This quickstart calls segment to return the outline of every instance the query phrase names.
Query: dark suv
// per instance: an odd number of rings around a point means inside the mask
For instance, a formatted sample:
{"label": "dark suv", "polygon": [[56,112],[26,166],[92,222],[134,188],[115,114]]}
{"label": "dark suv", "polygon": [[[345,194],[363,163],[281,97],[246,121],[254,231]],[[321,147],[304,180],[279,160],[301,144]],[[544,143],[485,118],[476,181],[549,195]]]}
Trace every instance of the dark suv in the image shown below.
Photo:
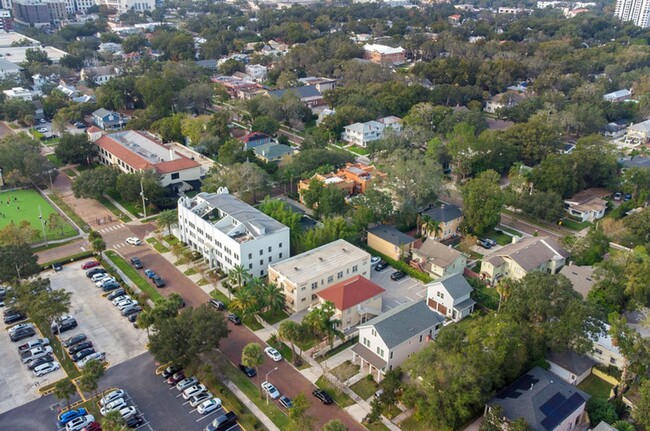
{"label": "dark suv", "polygon": [[143,268],[143,265],[141,261],[138,257],[132,257],[131,260],[131,264],[135,267],[133,268],[139,269]]}
{"label": "dark suv", "polygon": [[78,325],[76,319],[72,318],[63,321],[57,324],[57,323],[52,324],[51,328],[54,334],[59,334],[69,330],[71,330],[77,327]]}
{"label": "dark suv", "polygon": [[402,271],[396,271],[390,275],[391,280],[396,281],[406,277],[406,273]]}
{"label": "dark suv", "polygon": [[11,333],[10,336],[11,341],[16,342],[30,337],[36,334],[35,330],[30,327],[25,328],[19,329]]}
{"label": "dark suv", "polygon": [[334,401],[328,393],[321,389],[316,389],[311,393],[324,404],[330,404]]}
{"label": "dark suv", "polygon": [[27,316],[25,314],[18,312],[13,312],[15,313],[11,313],[4,316],[4,323],[6,324],[10,324],[18,322],[22,320],[26,319]]}
{"label": "dark suv", "polygon": [[218,417],[211,422],[205,429],[207,431],[224,431],[229,429],[235,424],[237,417],[234,412],[230,411],[225,414]]}
{"label": "dark suv", "polygon": [[165,282],[164,281],[160,276],[157,275],[152,278],[153,283],[157,286],[155,287],[161,288],[165,286]]}

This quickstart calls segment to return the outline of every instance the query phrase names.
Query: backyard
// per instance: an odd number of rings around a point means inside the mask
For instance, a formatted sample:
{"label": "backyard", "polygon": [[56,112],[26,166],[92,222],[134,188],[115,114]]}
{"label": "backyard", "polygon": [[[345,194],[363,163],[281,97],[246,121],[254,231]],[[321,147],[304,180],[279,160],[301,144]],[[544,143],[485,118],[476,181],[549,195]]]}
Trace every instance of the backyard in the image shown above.
{"label": "backyard", "polygon": [[595,398],[598,398],[606,400],[609,399],[611,388],[612,390],[613,385],[597,376],[593,374],[591,374],[584,380],[578,385],[578,388],[586,392]]}
{"label": "backyard", "polygon": [[58,240],[68,238],[75,236],[77,232],[64,217],[59,215],[59,223],[53,226],[50,221],[50,214],[59,214],[38,192],[32,189],[25,189],[5,192],[0,194],[0,229],[1,229],[13,223],[17,225],[22,221],[28,221],[36,232],[36,236],[33,242],[44,242],[43,231],[40,215],[45,223],[45,233],[48,240]]}

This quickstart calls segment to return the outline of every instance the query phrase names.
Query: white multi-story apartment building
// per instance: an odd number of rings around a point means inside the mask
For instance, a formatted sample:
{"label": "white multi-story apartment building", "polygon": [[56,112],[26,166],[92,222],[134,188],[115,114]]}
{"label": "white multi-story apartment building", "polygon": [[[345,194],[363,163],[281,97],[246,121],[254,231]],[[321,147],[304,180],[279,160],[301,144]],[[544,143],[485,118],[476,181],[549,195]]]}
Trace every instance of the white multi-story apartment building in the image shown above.
{"label": "white multi-story apartment building", "polygon": [[116,9],[118,13],[123,14],[130,10],[140,11],[151,10],[155,9],[156,4],[155,0],[98,0],[95,2],[99,5],[104,5],[112,9]]}
{"label": "white multi-story apartment building", "polygon": [[276,220],[229,194],[227,189],[222,188],[216,193],[200,193],[193,198],[183,197],[178,201],[178,224],[177,235],[179,239],[203,255],[211,267],[222,268],[226,273],[236,266],[241,265],[253,276],[265,276],[269,265],[287,259],[290,254],[290,229]]}
{"label": "white multi-story apartment building", "polygon": [[643,28],[647,28],[650,27],[650,0],[617,0],[615,11],[615,16],[624,21],[630,21]]}
{"label": "white multi-story apartment building", "polygon": [[88,9],[96,4],[94,0],[65,0],[66,9],[69,14],[73,14],[81,12],[85,13]]}
{"label": "white multi-story apartment building", "polygon": [[370,278],[370,254],[344,240],[340,239],[308,251],[281,262],[269,265],[269,281],[275,283],[284,290],[286,301],[286,307],[293,312],[299,312],[319,303],[317,293],[346,279],[359,275]]}

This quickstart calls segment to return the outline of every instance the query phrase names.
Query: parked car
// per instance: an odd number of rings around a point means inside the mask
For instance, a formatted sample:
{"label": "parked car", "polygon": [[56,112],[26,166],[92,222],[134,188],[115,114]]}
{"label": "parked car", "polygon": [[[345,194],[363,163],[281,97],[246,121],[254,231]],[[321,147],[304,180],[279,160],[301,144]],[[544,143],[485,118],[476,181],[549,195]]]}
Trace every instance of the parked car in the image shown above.
{"label": "parked car", "polygon": [[86,275],[88,278],[92,278],[95,275],[101,273],[106,273],[106,270],[103,268],[99,267],[95,267],[86,271]]}
{"label": "parked car", "polygon": [[179,365],[171,365],[166,368],[162,373],[162,377],[164,378],[168,378],[174,374],[180,371],[182,371],[182,367]]}
{"label": "parked car", "polygon": [[388,263],[382,260],[375,265],[374,269],[379,272],[385,269],[389,266]]}
{"label": "parked car", "polygon": [[101,425],[97,422],[95,421],[90,424],[82,429],[82,431],[102,431]]}
{"label": "parked car", "polygon": [[166,285],[164,281],[160,276],[157,275],[151,278],[156,287],[161,288],[165,286]]}
{"label": "parked car", "polygon": [[42,127],[38,128],[37,127],[37,131],[44,134],[44,133],[48,133],[50,131],[46,128]]}
{"label": "parked car", "polygon": [[87,415],[79,417],[72,420],[66,424],[66,431],[81,431],[85,427],[91,424],[95,419],[93,415]]}
{"label": "parked car", "polygon": [[620,201],[622,198],[622,193],[620,192],[616,192],[614,195],[613,199],[616,201]]}
{"label": "parked car", "polygon": [[624,197],[624,201],[626,201],[626,202],[632,199],[632,194],[625,194]]}
{"label": "parked car", "polygon": [[112,411],[121,409],[127,406],[126,402],[124,398],[118,398],[106,404],[102,407],[101,406],[100,412],[102,416],[106,416],[108,413]]}
{"label": "parked car", "polygon": [[126,426],[132,429],[138,428],[144,424],[146,422],[141,417],[136,415],[131,417],[126,420]]}
{"label": "parked car", "polygon": [[126,420],[131,417],[135,416],[137,414],[137,410],[136,407],[132,406],[127,406],[129,407],[124,407],[119,410],[119,412],[123,419]]}
{"label": "parked car", "polygon": [[102,286],[102,290],[105,292],[107,292],[120,288],[120,284],[116,281],[111,281],[107,283],[106,283]]}
{"label": "parked car", "polygon": [[21,353],[21,359],[23,364],[27,364],[39,358],[47,355],[52,353],[52,346],[40,346],[42,347],[37,347],[26,351]]}
{"label": "parked car", "polygon": [[267,381],[266,381],[261,384],[261,385],[264,392],[268,394],[268,396],[272,399],[277,399],[280,395],[280,393],[274,385]]}
{"label": "parked car", "polygon": [[132,257],[131,260],[130,259],[132,265],[137,269],[141,269],[143,266],[142,262],[141,261],[138,257]]}
{"label": "parked car", "polygon": [[27,318],[26,314],[20,313],[21,312],[17,312],[4,316],[4,323],[7,324],[12,324],[18,322]]}
{"label": "parked car", "polygon": [[62,343],[64,347],[69,347],[82,342],[86,340],[87,338],[86,334],[81,333],[68,338],[64,340],[63,341]]}
{"label": "parked car", "polygon": [[291,399],[285,396],[281,396],[279,399],[279,403],[284,407],[287,409],[289,409],[293,407],[293,405]]}
{"label": "parked car", "polygon": [[265,354],[269,357],[274,361],[277,362],[282,360],[282,356],[277,350],[272,347],[269,346],[264,349]]}
{"label": "parked car", "polygon": [[372,256],[370,260],[370,266],[373,267],[378,263],[379,263],[381,259],[380,258],[376,256]]}
{"label": "parked car", "polygon": [[316,389],[311,393],[324,404],[330,404],[334,401],[333,400],[329,394],[325,391],[321,389]]}
{"label": "parked car", "polygon": [[492,245],[488,242],[482,239],[477,239],[477,245],[485,249],[491,249],[492,247]]}
{"label": "parked car", "polygon": [[127,293],[125,291],[123,288],[119,288],[107,296],[107,299],[111,301],[118,297],[123,296]]}
{"label": "parked car", "polygon": [[55,360],[52,354],[48,354],[35,360],[31,362],[27,365],[27,367],[30,371],[33,370],[40,365],[50,362],[52,362]]}
{"label": "parked car", "polygon": [[54,262],[56,263],[52,264],[52,267],[55,272],[58,272],[62,270],[62,264],[59,262]]}
{"label": "parked car", "polygon": [[88,348],[80,351],[76,353],[72,356],[72,360],[75,362],[79,362],[80,361],[86,357],[96,352],[93,348]]}
{"label": "parked car", "polygon": [[40,377],[44,375],[55,371],[59,369],[60,367],[59,363],[55,361],[54,362],[50,362],[42,364],[34,368],[33,373],[38,377]]}
{"label": "parked car", "polygon": [[230,411],[214,419],[205,429],[205,431],[224,431],[230,429],[236,422],[237,416],[234,412]]}
{"label": "parked car", "polygon": [[152,277],[156,276],[156,275],[154,271],[148,268],[144,270],[144,274],[149,278],[154,278]]}
{"label": "parked car", "polygon": [[124,294],[113,298],[112,303],[114,305],[116,305],[126,300],[132,300],[130,296],[126,294]]}
{"label": "parked car", "polygon": [[11,327],[8,331],[11,334],[24,329],[31,328],[29,329],[34,329],[34,325],[31,323],[22,323]]}
{"label": "parked car", "polygon": [[81,408],[77,409],[73,409],[65,411],[60,413],[57,418],[59,426],[64,426],[69,422],[76,418],[86,416],[87,412],[85,408]]}
{"label": "parked car", "polygon": [[121,312],[122,316],[127,317],[133,314],[134,314],[138,313],[142,311],[142,309],[139,305],[135,304],[124,308]]}
{"label": "parked car", "polygon": [[191,386],[196,384],[198,383],[198,379],[196,377],[192,376],[192,377],[181,379],[176,385],[176,389],[179,391],[183,391]]}
{"label": "parked car", "polygon": [[205,401],[197,407],[197,412],[200,414],[205,415],[210,413],[216,410],[221,408],[222,404],[221,405],[221,400],[217,398],[213,398]]}
{"label": "parked car", "polygon": [[195,384],[183,390],[183,397],[185,400],[189,400],[190,398],[203,392],[207,391],[207,389],[205,385],[201,384]]}
{"label": "parked car", "polygon": [[494,239],[488,238],[484,238],[483,241],[489,244],[493,247],[497,245],[498,243]]}
{"label": "parked car", "polygon": [[174,386],[185,378],[184,372],[181,370],[171,376],[167,379],[167,383]]}
{"label": "parked car", "polygon": [[103,280],[111,277],[108,273],[104,272],[99,272],[91,276],[91,280],[96,283]]}
{"label": "parked car", "polygon": [[212,306],[218,310],[225,310],[226,308],[225,304],[221,301],[214,299],[210,299],[209,302]]}
{"label": "parked car", "polygon": [[213,394],[207,391],[206,391],[199,394],[195,395],[190,398],[190,405],[195,408],[199,405],[205,401],[210,399],[213,398]]}
{"label": "parked car", "polygon": [[396,281],[400,280],[406,277],[406,273],[402,271],[395,271],[397,272],[393,272],[390,276],[391,280]]}
{"label": "parked car", "polygon": [[101,362],[105,360],[105,352],[97,352],[90,354],[77,362],[77,366],[81,368],[85,367],[86,364],[92,360],[98,361]]}
{"label": "parked car", "polygon": [[104,284],[109,282],[110,281],[116,281],[116,279],[114,277],[110,276],[105,278],[104,278],[96,282],[96,286],[99,288],[101,288]]}
{"label": "parked car", "polygon": [[11,332],[10,334],[10,338],[12,342],[15,342],[20,341],[33,336],[37,333],[36,332],[33,328],[24,328]]}
{"label": "parked car", "polygon": [[241,325],[241,319],[236,315],[232,313],[230,313],[229,315],[228,313],[227,319],[236,325]]}
{"label": "parked car", "polygon": [[90,260],[92,261],[88,261],[82,264],[81,269],[87,270],[93,268],[98,267],[100,264],[101,263],[95,260]]}
{"label": "parked car", "polygon": [[141,245],[142,243],[139,238],[135,237],[130,237],[126,239],[127,244],[129,244],[135,246]]}
{"label": "parked car", "polygon": [[243,372],[249,377],[255,377],[257,374],[255,368],[251,368],[246,366],[242,364],[239,364],[239,369]]}
{"label": "parked car", "polygon": [[68,354],[73,355],[78,352],[84,349],[88,348],[93,347],[93,343],[90,341],[86,341],[79,343],[72,346],[68,348]]}
{"label": "parked car", "polygon": [[107,404],[111,402],[120,398],[125,398],[127,393],[123,390],[121,389],[117,389],[110,392],[106,395],[101,398],[100,403],[100,407],[102,407]]}
{"label": "parked car", "polygon": [[37,338],[39,339],[32,340],[26,343],[19,346],[18,345],[18,350],[20,354],[24,351],[37,347],[45,346],[50,344],[50,340],[47,338]]}
{"label": "parked car", "polygon": [[129,322],[132,322],[134,327],[137,328],[137,318],[140,313],[141,312],[137,312],[137,313],[130,314],[127,318]]}
{"label": "parked car", "polygon": [[69,330],[71,330],[77,327],[78,325],[77,321],[73,318],[69,318],[69,319],[64,320],[59,323],[53,323],[51,328],[54,334],[59,334]]}

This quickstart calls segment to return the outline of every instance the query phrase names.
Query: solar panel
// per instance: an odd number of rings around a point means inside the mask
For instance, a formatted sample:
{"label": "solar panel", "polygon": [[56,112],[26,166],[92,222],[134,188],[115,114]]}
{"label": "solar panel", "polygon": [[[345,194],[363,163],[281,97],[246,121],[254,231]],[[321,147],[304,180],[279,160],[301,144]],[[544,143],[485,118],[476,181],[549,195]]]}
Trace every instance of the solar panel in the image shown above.
{"label": "solar panel", "polygon": [[561,393],[557,393],[544,403],[540,408],[540,409],[545,416],[547,416],[557,409],[560,405],[566,401],[566,397]]}
{"label": "solar panel", "polygon": [[564,402],[558,405],[556,409],[546,414],[546,418],[540,423],[546,430],[551,431],[555,428],[581,405],[586,400],[578,393],[574,393],[571,397]]}
{"label": "solar panel", "polygon": [[531,385],[535,384],[540,380],[528,374],[526,374],[516,381],[510,386],[498,394],[495,398],[503,399],[510,398],[515,399],[519,398],[522,394],[522,392],[530,390]]}

